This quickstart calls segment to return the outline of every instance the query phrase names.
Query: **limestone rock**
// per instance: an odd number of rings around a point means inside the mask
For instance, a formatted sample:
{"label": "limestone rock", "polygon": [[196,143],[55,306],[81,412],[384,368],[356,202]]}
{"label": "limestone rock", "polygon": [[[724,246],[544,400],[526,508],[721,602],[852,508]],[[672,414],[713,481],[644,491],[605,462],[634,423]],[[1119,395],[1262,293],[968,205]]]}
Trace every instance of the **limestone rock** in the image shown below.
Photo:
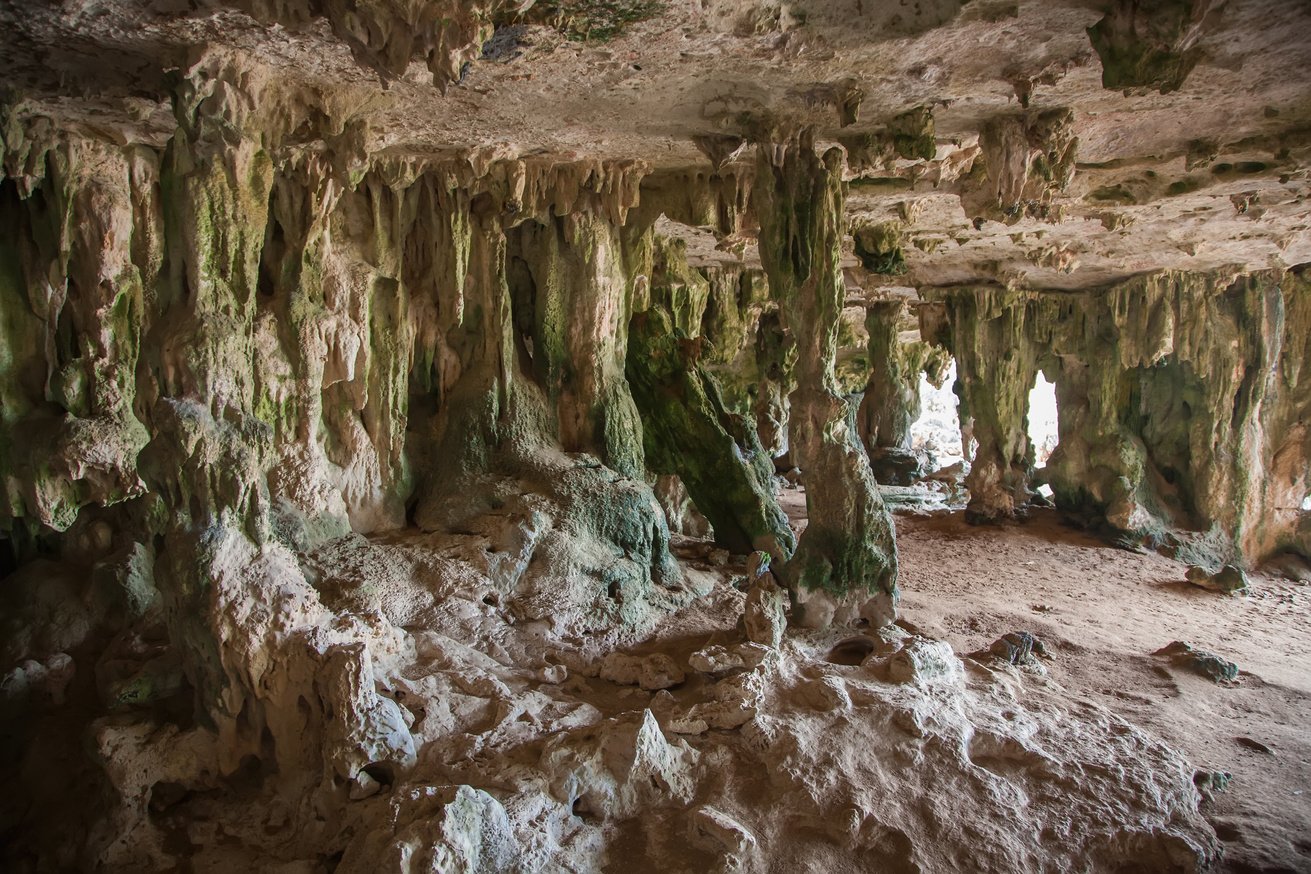
{"label": "limestone rock", "polygon": [[748,643],[727,647],[712,645],[697,651],[689,657],[689,665],[695,670],[714,676],[721,676],[735,671],[754,668],[767,658],[769,651],[767,645],[756,643]]}
{"label": "limestone rock", "polygon": [[752,583],[746,597],[744,617],[747,636],[751,642],[771,647],[780,647],[787,627],[787,593],[773,581],[772,575],[766,572]]}
{"label": "limestone rock", "polygon": [[683,682],[686,677],[684,670],[668,655],[661,653],[639,656],[613,652],[602,661],[600,673],[601,678],[623,685],[637,685],[648,692],[669,688]]}
{"label": "limestone rock", "polygon": [[1215,795],[1225,791],[1232,779],[1232,775],[1228,772],[1199,770],[1194,774],[1193,781],[1205,800],[1209,801],[1213,800]]}
{"label": "limestone rock", "polygon": [[946,642],[912,636],[887,662],[887,673],[890,680],[897,683],[936,684],[958,685],[963,677],[963,667],[960,660]]}
{"label": "limestone rock", "polygon": [[976,658],[989,657],[1017,666],[1038,666],[1037,657],[1046,656],[1047,651],[1042,641],[1031,633],[1026,631],[1006,633],[986,649],[972,655]]}
{"label": "limestone rock", "polygon": [[1200,566],[1189,567],[1186,576],[1187,581],[1195,586],[1217,592],[1228,594],[1245,592],[1249,587],[1249,583],[1246,573],[1240,568],[1234,565],[1226,565],[1219,570],[1213,573]]}
{"label": "limestone rock", "polygon": [[326,654],[323,669],[315,681],[325,700],[333,703],[333,715],[326,734],[325,757],[344,779],[355,779],[361,770],[380,768],[388,783],[415,765],[416,753],[413,740],[401,710],[394,701],[376,693],[371,666],[363,643],[333,646]]}
{"label": "limestone rock", "polygon": [[465,785],[457,786],[416,786],[389,798],[383,825],[357,837],[350,843],[342,857],[339,870],[354,873],[380,870],[411,872],[438,870],[474,874],[512,870],[521,851],[503,807],[487,793]]}
{"label": "limestone rock", "polygon": [[[1058,509],[1133,546],[1166,547],[1207,568],[1311,555],[1305,500],[1311,444],[1311,202],[1306,198],[1310,11],[1298,0],[1163,2],[501,2],[497,0],[204,0],[193,3],[4,3],[0,109],[0,714],[15,757],[0,866],[52,870],[320,870],[594,870],[635,846],[666,867],[849,866],[912,870],[1204,869],[1217,853],[1183,759],[1125,722],[1013,670],[963,669],[946,644],[896,630],[898,556],[880,480],[914,478],[908,438],[923,377],[938,385],[954,361],[965,462],[936,479],[968,486],[973,520],[1023,517],[1039,476],[1025,423],[1037,373],[1057,384],[1060,441],[1044,473]],[[701,648],[676,699],[685,640],[724,639],[740,607],[727,550],[750,553],[745,645]],[[1238,668],[1180,643],[1169,657],[1227,683]],[[1005,637],[988,655],[1023,664],[1036,649],[1024,635]],[[719,540],[684,568],[672,548],[676,535]],[[45,750],[87,738],[93,767]],[[808,519],[799,539],[781,507],[805,499]],[[1227,568],[1206,584],[1236,591],[1243,574]]]}
{"label": "limestone rock", "polygon": [[733,864],[746,867],[751,861],[757,849],[757,841],[754,835],[734,819],[716,808],[706,805],[695,809],[688,821],[688,838],[694,843],[710,851],[727,857]]}
{"label": "limestone rock", "polygon": [[1196,649],[1186,642],[1175,641],[1156,652],[1155,655],[1168,657],[1172,663],[1218,683],[1228,683],[1237,680],[1239,670],[1236,665],[1207,650]]}
{"label": "limestone rock", "polygon": [[651,710],[645,710],[636,719],[608,720],[596,729],[562,735],[550,741],[542,755],[542,769],[549,775],[552,795],[578,813],[582,812],[608,819],[622,819],[653,807],[672,804],[685,805],[692,799],[697,783],[697,754],[682,741],[668,742]]}
{"label": "limestone rock", "polygon": [[11,670],[0,678],[0,697],[6,708],[19,708],[45,703],[58,707],[64,703],[67,687],[74,677],[76,666],[72,657],[65,653],[57,653],[43,662],[29,659]]}

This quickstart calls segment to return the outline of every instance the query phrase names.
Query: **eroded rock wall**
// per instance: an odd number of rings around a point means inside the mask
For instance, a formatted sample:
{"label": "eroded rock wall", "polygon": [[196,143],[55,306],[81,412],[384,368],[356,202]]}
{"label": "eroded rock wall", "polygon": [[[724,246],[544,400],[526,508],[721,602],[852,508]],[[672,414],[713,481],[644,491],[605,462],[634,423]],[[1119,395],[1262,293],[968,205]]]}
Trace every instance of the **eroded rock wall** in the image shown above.
{"label": "eroded rock wall", "polygon": [[1144,543],[1177,547],[1183,555],[1208,563],[1237,558],[1256,563],[1283,550],[1306,551],[1302,503],[1307,494],[1304,371],[1307,365],[1305,274],[1292,271],[1245,274],[1155,274],[1095,292],[1061,294],[982,289],[932,293],[947,318],[944,340],[957,360],[962,420],[979,444],[970,478],[971,510],[985,519],[1011,516],[1028,501],[1034,460],[1026,429],[1028,394],[1039,370],[1056,383],[1060,441],[1044,473],[1059,506]]}
{"label": "eroded rock wall", "polygon": [[[359,162],[348,132],[317,111],[282,104],[239,68],[206,58],[184,78],[174,100],[178,129],[163,150],[115,144],[14,111],[6,116],[0,213],[6,232],[0,255],[5,528],[20,561],[44,556],[91,572],[64,611],[108,599],[114,608],[52,637],[9,635],[13,658],[48,659],[67,651],[92,659],[116,633],[167,641],[119,659],[104,681],[134,707],[189,697],[200,725],[183,744],[195,773],[234,774],[250,758],[301,782],[390,780],[414,763],[414,744],[400,710],[375,691],[412,652],[392,606],[343,615],[322,601],[322,574],[302,564],[307,550],[412,524],[433,532],[487,533],[487,556],[468,579],[527,620],[635,631],[683,597],[665,518],[648,483],[642,422],[626,378],[628,330],[635,306],[651,308],[651,220],[628,221],[645,168],[630,162],[479,161],[460,157]],[[713,451],[741,464],[754,521],[730,545],[790,555],[792,538],[772,496],[772,468],[754,444],[751,422],[730,419],[694,364],[678,371],[702,389],[699,420],[720,440]],[[88,846],[116,864],[150,864],[151,845],[125,841],[144,820],[136,787],[111,768],[109,777],[123,802],[112,845]],[[287,131],[322,124],[319,148],[302,148]],[[664,310],[704,310],[681,291],[658,301]],[[100,742],[108,763],[127,740],[107,726]],[[665,418],[670,410],[652,403],[646,414]]]}

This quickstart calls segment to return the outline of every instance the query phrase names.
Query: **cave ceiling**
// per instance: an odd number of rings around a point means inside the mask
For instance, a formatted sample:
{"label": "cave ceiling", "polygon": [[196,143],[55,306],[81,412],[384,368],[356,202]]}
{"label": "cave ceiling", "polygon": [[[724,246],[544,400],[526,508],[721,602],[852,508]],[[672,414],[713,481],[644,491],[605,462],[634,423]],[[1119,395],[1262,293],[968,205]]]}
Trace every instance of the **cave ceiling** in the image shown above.
{"label": "cave ceiling", "polygon": [[[276,154],[325,148],[350,149],[357,163],[429,155],[464,155],[474,164],[501,157],[640,160],[654,177],[750,165],[743,145],[811,127],[819,144],[846,148],[850,227],[881,226],[903,254],[892,268],[865,270],[854,253],[847,259],[849,293],[873,298],[899,289],[978,284],[1043,289],[1092,289],[1149,271],[1287,268],[1311,260],[1311,7],[1302,0],[1165,0],[1158,2],[943,0],[551,0],[544,2],[242,0],[219,2],[90,0],[64,3],[7,2],[0,6],[0,76],[15,112],[121,143],[140,142],[162,148],[176,127],[170,96],[206,57],[237,67],[274,127],[283,106],[313,106],[310,119],[278,134]],[[712,240],[687,228],[694,259],[755,262],[752,242]]]}

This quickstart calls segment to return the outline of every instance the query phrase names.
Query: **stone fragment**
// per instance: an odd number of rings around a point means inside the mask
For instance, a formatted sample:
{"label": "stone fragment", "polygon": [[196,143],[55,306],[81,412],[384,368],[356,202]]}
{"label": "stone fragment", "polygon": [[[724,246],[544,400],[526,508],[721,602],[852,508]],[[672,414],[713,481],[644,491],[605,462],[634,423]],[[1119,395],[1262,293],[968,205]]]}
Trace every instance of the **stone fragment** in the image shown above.
{"label": "stone fragment", "polygon": [[1272,756],[1276,755],[1275,751],[1267,745],[1250,737],[1242,736],[1234,737],[1235,742],[1246,748],[1259,753]]}
{"label": "stone fragment", "polygon": [[34,699],[42,699],[54,706],[61,706],[64,702],[67,688],[75,673],[75,664],[70,655],[60,652],[41,662],[29,658],[0,678],[0,700],[13,705],[35,704]]}
{"label": "stone fragment", "polygon": [[745,643],[729,647],[714,645],[708,646],[692,654],[689,658],[689,664],[694,670],[714,676],[722,676],[735,671],[753,668],[762,663],[771,651],[769,647],[755,643]]}
{"label": "stone fragment", "polygon": [[1211,652],[1194,648],[1186,642],[1176,641],[1155,652],[1155,655],[1168,657],[1175,666],[1184,668],[1218,683],[1234,682],[1237,678],[1239,670],[1236,665]]}
{"label": "stone fragment", "polygon": [[825,676],[813,681],[804,682],[798,688],[798,694],[811,706],[820,711],[843,710],[850,710],[853,705],[849,694],[841,677]]}
{"label": "stone fragment", "polygon": [[523,851],[515,837],[505,810],[497,800],[485,792],[466,785],[456,786],[414,786],[394,795],[387,803],[385,818],[381,825],[354,838],[347,846],[337,870],[343,874],[363,874],[376,871],[437,871],[470,874],[511,870]]}
{"label": "stone fragment", "polygon": [[708,727],[701,732],[712,728],[722,730],[731,730],[739,728],[757,715],[757,709],[740,700],[723,700],[693,705],[684,718],[685,724],[692,725],[703,723]]}
{"label": "stone fragment", "polygon": [[694,844],[710,852],[727,855],[740,864],[757,849],[757,841],[753,834],[738,822],[717,808],[706,805],[693,811],[688,824],[688,838]]}
{"label": "stone fragment", "polygon": [[551,794],[577,810],[584,810],[602,818],[623,819],[667,804],[684,805],[690,802],[696,791],[696,762],[699,755],[682,740],[668,741],[652,711],[646,709],[636,721],[631,715],[611,720],[573,732],[561,733],[548,742],[540,763],[541,769],[549,776]]}
{"label": "stone fragment", "polygon": [[683,735],[701,735],[709,731],[710,725],[703,719],[693,717],[689,713],[681,716],[673,717],[667,722],[666,728],[671,732]]}
{"label": "stone fragment", "polygon": [[946,483],[950,485],[958,485],[962,483],[967,473],[964,461],[958,461],[926,475],[925,479]]}
{"label": "stone fragment", "polygon": [[1223,771],[1197,770],[1194,774],[1193,780],[1194,784],[1205,800],[1213,800],[1214,796],[1226,790],[1232,779],[1232,774]]}
{"label": "stone fragment", "polygon": [[722,646],[712,645],[697,651],[689,657],[689,666],[698,671],[709,674],[723,674],[733,670],[745,668],[746,664],[740,654],[731,651]]}
{"label": "stone fragment", "polygon": [[569,673],[567,667],[561,664],[547,664],[537,669],[535,673],[536,678],[539,682],[550,685],[558,685],[563,683],[568,679]]}
{"label": "stone fragment", "polygon": [[888,679],[897,683],[936,684],[953,684],[963,680],[963,665],[948,643],[921,637],[914,637],[888,660]]}
{"label": "stone fragment", "polygon": [[324,753],[339,775],[347,779],[355,779],[365,768],[376,767],[395,777],[412,768],[417,758],[414,742],[401,709],[394,701],[377,693],[374,680],[374,671],[367,648],[364,643],[334,644],[327,651],[316,683],[324,700],[331,703],[334,716],[325,723]]}
{"label": "stone fragment", "polygon": [[991,657],[1016,666],[1030,666],[1039,664],[1035,658],[1047,655],[1046,648],[1040,639],[1025,630],[1005,634],[986,649],[973,653],[972,657],[979,659]]}
{"label": "stone fragment", "polygon": [[686,677],[685,673],[670,656],[659,653],[642,656],[620,653],[612,653],[603,660],[600,671],[601,678],[623,685],[636,685],[647,691],[652,691],[669,688],[683,682]]}
{"label": "stone fragment", "polygon": [[[126,676],[98,669],[97,674],[99,693],[106,707],[113,710],[150,704],[176,695],[185,688],[186,681],[180,661],[176,658],[165,655],[148,661]],[[101,667],[116,667],[117,665],[104,666],[103,662]]]}
{"label": "stone fragment", "polygon": [[913,451],[892,447],[881,447],[871,452],[870,461],[875,481],[882,485],[909,486],[916,482],[922,474],[922,468],[919,457]]}
{"label": "stone fragment", "polygon": [[651,691],[665,689],[678,685],[684,681],[686,675],[682,668],[677,665],[672,658],[664,654],[654,654],[643,659],[639,685],[645,690]]}
{"label": "stone fragment", "polygon": [[755,643],[777,648],[781,644],[786,628],[786,592],[770,581],[762,582],[758,581],[748,592],[744,615],[748,639]]}
{"label": "stone fragment", "polygon": [[348,795],[351,801],[363,800],[378,793],[382,788],[382,784],[375,779],[366,771],[361,771],[351,781]]}
{"label": "stone fragment", "polygon": [[1186,580],[1193,585],[1212,591],[1228,594],[1245,592],[1249,587],[1249,580],[1244,570],[1237,566],[1229,564],[1212,573],[1199,566],[1189,567],[1186,573]]}

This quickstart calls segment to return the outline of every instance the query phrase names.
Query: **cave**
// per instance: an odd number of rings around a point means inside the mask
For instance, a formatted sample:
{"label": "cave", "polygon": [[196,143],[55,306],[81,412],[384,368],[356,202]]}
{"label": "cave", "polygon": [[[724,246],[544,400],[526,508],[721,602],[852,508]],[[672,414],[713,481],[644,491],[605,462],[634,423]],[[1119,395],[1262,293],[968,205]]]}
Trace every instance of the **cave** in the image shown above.
{"label": "cave", "polygon": [[0,869],[17,872],[1104,872],[1311,871],[1311,7],[1303,0],[210,0],[14,2],[0,8],[0,752]]}

